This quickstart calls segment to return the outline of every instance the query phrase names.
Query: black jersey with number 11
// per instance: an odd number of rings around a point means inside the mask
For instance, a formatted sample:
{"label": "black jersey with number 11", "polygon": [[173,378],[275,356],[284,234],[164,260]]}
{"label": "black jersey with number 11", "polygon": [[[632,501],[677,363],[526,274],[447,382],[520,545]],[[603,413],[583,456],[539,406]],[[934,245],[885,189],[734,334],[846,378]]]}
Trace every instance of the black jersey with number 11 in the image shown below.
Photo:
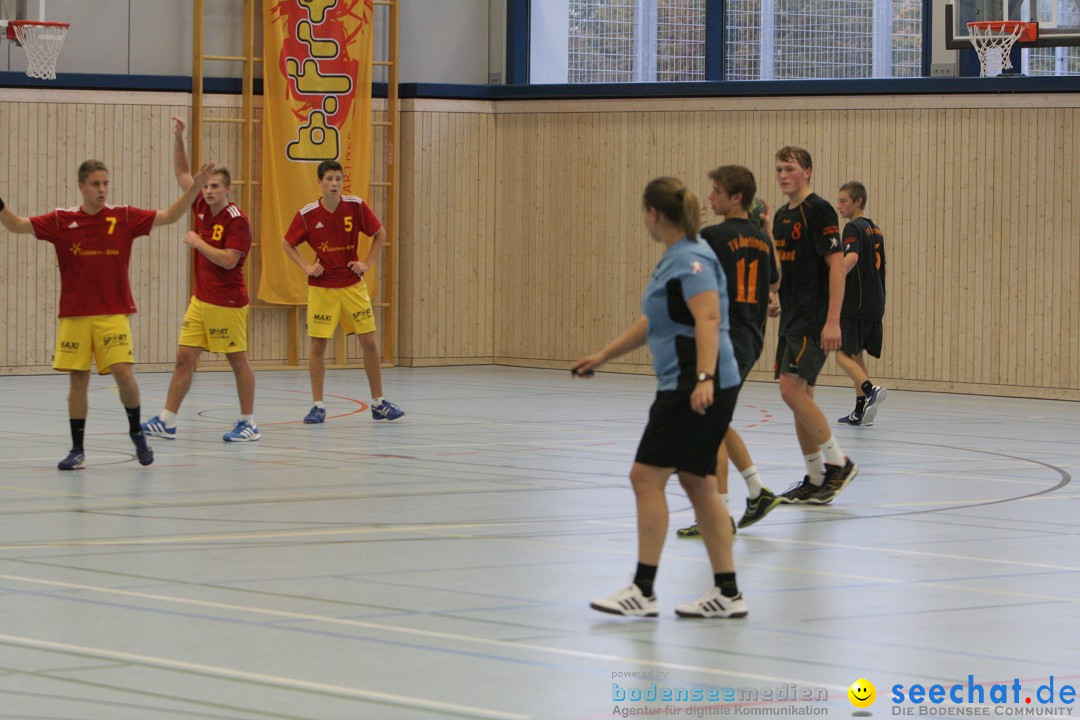
{"label": "black jersey with number 11", "polygon": [[720,224],[704,228],[700,233],[717,255],[726,276],[729,301],[730,332],[737,356],[742,348],[754,356],[748,360],[752,366],[764,343],[764,326],[766,321],[770,285],[779,279],[775,261],[773,242],[755,223],[747,219],[729,219]]}

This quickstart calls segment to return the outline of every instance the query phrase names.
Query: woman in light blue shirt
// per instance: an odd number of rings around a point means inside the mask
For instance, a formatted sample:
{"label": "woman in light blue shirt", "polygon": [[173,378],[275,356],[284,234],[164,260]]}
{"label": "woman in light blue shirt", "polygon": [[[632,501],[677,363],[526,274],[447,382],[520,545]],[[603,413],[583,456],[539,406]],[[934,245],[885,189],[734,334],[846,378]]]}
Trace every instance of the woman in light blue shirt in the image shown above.
{"label": "woman in light blue shirt", "polygon": [[675,608],[680,617],[745,617],[748,610],[735,581],[730,517],[716,490],[715,470],[717,450],[730,423],[740,386],[740,376],[728,332],[726,279],[714,251],[698,237],[699,199],[677,179],[663,176],[650,182],[643,193],[643,222],[651,238],[666,248],[654,269],[641,301],[642,316],[602,350],[580,360],[571,368],[577,377],[589,377],[598,366],[648,343],[658,383],[657,392],[630,476],[637,503],[639,538],[638,564],[632,584],[612,595],[592,601],[592,609],[619,615],[657,617],[658,605],[653,586],[668,527],[668,508],[664,489],[670,476],[676,473],[693,506],[713,570],[714,586],[698,600]]}

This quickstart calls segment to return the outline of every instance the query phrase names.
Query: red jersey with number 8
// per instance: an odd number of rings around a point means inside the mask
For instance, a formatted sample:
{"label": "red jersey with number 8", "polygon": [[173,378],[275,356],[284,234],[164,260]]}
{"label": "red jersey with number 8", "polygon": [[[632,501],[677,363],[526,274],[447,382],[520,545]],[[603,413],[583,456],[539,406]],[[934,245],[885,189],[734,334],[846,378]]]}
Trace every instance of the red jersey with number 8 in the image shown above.
{"label": "red jersey with number 8", "polygon": [[230,203],[215,216],[205,200],[200,194],[192,204],[196,217],[196,231],[202,239],[214,248],[236,250],[242,255],[239,261],[232,269],[226,269],[214,263],[198,252],[194,251],[195,284],[194,295],[203,302],[226,307],[245,307],[249,300],[243,273],[243,266],[252,242],[249,219],[235,204]]}
{"label": "red jersey with number 8", "polygon": [[86,214],[81,208],[59,209],[47,214],[30,218],[35,236],[54,245],[61,275],[60,318],[71,317],[137,313],[130,287],[129,268],[131,248],[135,238],[148,235],[153,226],[158,211],[143,210],[128,206],[106,206],[94,215]]}

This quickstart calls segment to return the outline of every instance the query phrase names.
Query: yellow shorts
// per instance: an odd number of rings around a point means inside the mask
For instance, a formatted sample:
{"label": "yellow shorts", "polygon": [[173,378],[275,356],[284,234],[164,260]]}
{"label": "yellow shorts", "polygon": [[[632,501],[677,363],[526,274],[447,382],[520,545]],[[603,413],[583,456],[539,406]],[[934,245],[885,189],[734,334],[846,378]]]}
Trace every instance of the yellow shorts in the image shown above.
{"label": "yellow shorts", "polygon": [[309,286],[307,313],[308,337],[332,338],[339,322],[348,334],[367,334],[375,331],[376,327],[372,306],[365,282],[362,281],[346,288],[326,288]]}
{"label": "yellow shorts", "polygon": [[211,352],[226,354],[247,351],[247,326],[248,306],[236,308],[213,305],[192,297],[184,318],[178,344],[183,346],[200,347]]}
{"label": "yellow shorts", "polygon": [[92,357],[100,374],[107,374],[115,363],[134,363],[129,316],[120,314],[60,318],[55,346],[53,369],[60,371],[90,371]]}

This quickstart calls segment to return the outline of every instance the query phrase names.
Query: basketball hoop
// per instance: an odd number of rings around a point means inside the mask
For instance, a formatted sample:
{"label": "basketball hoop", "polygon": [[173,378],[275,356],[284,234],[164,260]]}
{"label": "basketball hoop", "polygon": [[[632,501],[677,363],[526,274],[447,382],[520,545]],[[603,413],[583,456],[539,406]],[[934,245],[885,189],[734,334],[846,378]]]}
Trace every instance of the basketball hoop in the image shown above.
{"label": "basketball hoop", "polygon": [[70,24],[65,22],[44,22],[15,20],[13,21],[0,21],[0,28],[6,27],[6,36],[8,40],[13,40],[26,51],[28,61],[27,76],[46,80],[56,79],[56,63]]}
{"label": "basketball hoop", "polygon": [[1038,38],[1038,23],[1017,21],[977,21],[967,23],[972,42],[980,61],[980,77],[995,77],[1001,75],[1003,69],[1011,69],[1012,65],[1009,57],[1011,49],[1017,41],[1032,42]]}

